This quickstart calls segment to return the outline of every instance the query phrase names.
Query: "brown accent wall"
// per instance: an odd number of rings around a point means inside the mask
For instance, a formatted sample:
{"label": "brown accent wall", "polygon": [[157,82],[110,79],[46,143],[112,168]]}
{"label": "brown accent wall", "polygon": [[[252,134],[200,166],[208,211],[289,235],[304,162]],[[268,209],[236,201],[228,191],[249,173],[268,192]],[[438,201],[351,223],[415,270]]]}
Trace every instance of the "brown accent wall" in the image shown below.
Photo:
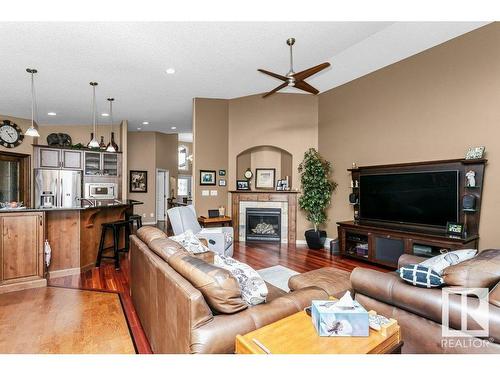
{"label": "brown accent wall", "polygon": [[[178,134],[167,134],[156,132],[129,132],[127,145],[128,151],[128,176],[130,170],[139,170],[148,172],[148,189],[147,193],[128,193],[128,198],[141,201],[145,204],[134,207],[134,212],[143,216],[143,221],[147,223],[156,222],[156,168],[166,169],[174,179],[177,177],[177,154]],[[126,188],[128,192],[128,182]]]}
{"label": "brown accent wall", "polygon": [[[218,172],[221,168],[227,171],[228,167],[228,144],[229,140],[228,127],[228,100],[216,99],[195,98],[193,104],[193,135],[194,139],[193,146],[193,161],[194,183],[192,188],[195,207],[198,215],[208,215],[208,209],[214,209],[222,206],[229,207],[227,202],[228,190],[228,186],[222,187],[218,186]],[[199,177],[200,170],[215,170],[217,175],[217,186],[199,186]],[[209,191],[213,190],[217,192],[217,196],[202,196],[202,190]],[[224,178],[228,180],[227,174]]]}
{"label": "brown accent wall", "polygon": [[480,248],[498,247],[497,220],[500,203],[500,23],[497,22],[464,35],[327,92],[319,95],[319,151],[333,163],[335,180],[339,183],[329,214],[328,232],[330,236],[336,233],[335,221],[352,219],[353,213],[348,201],[350,175],[346,170],[355,162],[359,165],[369,165],[458,158],[464,157],[467,147],[485,145],[488,159],[485,176],[480,229]]}
{"label": "brown accent wall", "polygon": [[[229,134],[228,159],[229,163],[228,178],[230,188],[235,190],[236,172],[236,158],[238,154],[252,147],[269,145],[281,148],[289,152],[292,156],[292,187],[297,190],[300,185],[297,169],[305,151],[309,148],[318,146],[318,97],[311,95],[278,93],[265,99],[260,94],[229,100]],[[300,209],[297,216],[297,239],[304,240],[304,231],[311,228]],[[281,170],[281,164],[277,167]],[[275,176],[279,178],[285,176]]]}

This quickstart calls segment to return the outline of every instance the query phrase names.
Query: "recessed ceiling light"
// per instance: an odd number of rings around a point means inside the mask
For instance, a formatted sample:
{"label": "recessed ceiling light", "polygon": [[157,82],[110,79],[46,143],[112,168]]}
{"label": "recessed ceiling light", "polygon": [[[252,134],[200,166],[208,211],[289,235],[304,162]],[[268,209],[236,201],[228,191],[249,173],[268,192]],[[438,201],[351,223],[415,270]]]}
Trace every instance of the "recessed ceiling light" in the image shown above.
{"label": "recessed ceiling light", "polygon": [[168,68],[167,70],[166,68],[166,73],[169,74],[173,74],[175,73],[175,69],[173,68]]}
{"label": "recessed ceiling light", "polygon": [[107,117],[110,115],[107,113],[102,113],[101,116],[103,117]]}
{"label": "recessed ceiling light", "polygon": [[47,115],[50,116],[56,116],[56,112],[48,112]]}
{"label": "recessed ceiling light", "polygon": [[178,128],[176,126],[172,126],[171,128],[172,130],[176,130]]}
{"label": "recessed ceiling light", "polygon": [[147,121],[142,122],[143,125],[149,125],[149,122]]}
{"label": "recessed ceiling light", "polygon": [[141,130],[143,128],[139,127],[138,126],[137,130]]}

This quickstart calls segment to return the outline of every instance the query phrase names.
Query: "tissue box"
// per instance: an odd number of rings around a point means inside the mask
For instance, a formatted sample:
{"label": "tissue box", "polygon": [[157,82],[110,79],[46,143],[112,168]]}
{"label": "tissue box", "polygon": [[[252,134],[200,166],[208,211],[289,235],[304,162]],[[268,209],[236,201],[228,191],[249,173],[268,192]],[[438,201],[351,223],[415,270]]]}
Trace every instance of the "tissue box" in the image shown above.
{"label": "tissue box", "polygon": [[353,309],[340,308],[335,306],[338,301],[326,300],[313,300],[311,308],[311,315],[313,324],[318,332],[319,336],[369,336],[369,317],[368,313],[357,301],[353,301],[354,307]]}

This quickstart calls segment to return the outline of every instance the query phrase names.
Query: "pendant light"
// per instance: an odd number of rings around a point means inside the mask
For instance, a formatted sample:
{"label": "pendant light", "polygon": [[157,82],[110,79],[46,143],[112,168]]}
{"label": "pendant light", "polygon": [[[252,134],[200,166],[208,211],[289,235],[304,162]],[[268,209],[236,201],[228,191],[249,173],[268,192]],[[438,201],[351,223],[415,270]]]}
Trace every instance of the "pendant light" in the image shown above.
{"label": "pendant light", "polygon": [[112,110],[114,98],[106,98],[109,103],[109,112],[111,124],[111,137],[110,141],[107,146],[106,151],[109,152],[116,152],[118,151],[118,147],[115,142],[114,139],[114,131],[113,112],[113,108]]}
{"label": "pendant light", "polygon": [[93,129],[92,138],[88,145],[89,148],[99,148],[99,143],[96,138],[97,131],[96,128],[96,100],[95,89],[98,84],[97,82],[90,82],[90,86],[91,85],[93,90],[92,105],[93,125]]}
{"label": "pendant light", "polygon": [[32,108],[31,119],[31,126],[26,130],[25,135],[28,136],[35,137],[39,137],[40,135],[36,128],[34,127],[35,119],[34,121],[35,115],[36,101],[34,85],[34,74],[37,73],[37,70],[32,68],[27,68],[26,70],[31,76],[31,89],[32,103],[31,110]]}

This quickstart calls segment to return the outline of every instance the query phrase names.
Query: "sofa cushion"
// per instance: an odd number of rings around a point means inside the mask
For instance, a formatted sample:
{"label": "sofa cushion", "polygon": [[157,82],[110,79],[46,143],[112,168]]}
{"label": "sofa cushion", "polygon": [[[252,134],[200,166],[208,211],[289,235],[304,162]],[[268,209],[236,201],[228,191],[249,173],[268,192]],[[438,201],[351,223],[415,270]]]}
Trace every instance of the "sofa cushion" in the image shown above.
{"label": "sofa cushion", "polygon": [[238,261],[230,257],[227,257],[216,253],[214,259],[214,264],[229,271],[237,280],[240,286],[242,298],[248,305],[256,305],[265,302],[268,294],[268,290],[265,282],[261,276],[252,268],[246,264]]}
{"label": "sofa cushion", "polygon": [[452,286],[493,288],[500,280],[500,249],[489,249],[481,252],[475,257],[471,259],[444,269],[442,276],[446,284]]}
{"label": "sofa cushion", "polygon": [[174,255],[180,252],[183,253],[188,253],[186,249],[184,249],[181,245],[167,237],[157,237],[150,241],[148,247],[156,254],[168,263],[170,258]]}
{"label": "sofa cushion", "polygon": [[330,295],[339,298],[345,294],[345,292],[351,290],[350,278],[350,274],[349,272],[331,267],[326,267],[310,271],[297,275],[291,277],[288,282],[288,286],[292,291],[301,289],[312,286],[318,287],[322,289]]}
{"label": "sofa cushion", "polygon": [[426,267],[419,264],[414,265],[409,265],[401,267],[398,271],[401,279],[413,285],[418,287],[431,288],[439,287],[443,285],[444,281],[436,271],[429,267]]}
{"label": "sofa cushion", "polygon": [[155,227],[149,226],[143,226],[137,230],[137,236],[145,243],[149,246],[150,242],[158,238],[167,238],[167,234],[165,233],[161,230]]}
{"label": "sofa cushion", "polygon": [[220,313],[231,314],[243,310],[248,306],[241,297],[241,291],[238,282],[230,272],[191,255],[180,252],[169,258],[169,265],[186,279],[203,294],[209,306],[215,311]]}
{"label": "sofa cushion", "polygon": [[431,268],[440,275],[442,275],[443,270],[449,266],[458,264],[466,260],[473,258],[477,253],[477,249],[465,249],[463,250],[459,250],[448,252],[442,254],[428,259],[424,261],[419,263],[422,267],[423,266]]}

